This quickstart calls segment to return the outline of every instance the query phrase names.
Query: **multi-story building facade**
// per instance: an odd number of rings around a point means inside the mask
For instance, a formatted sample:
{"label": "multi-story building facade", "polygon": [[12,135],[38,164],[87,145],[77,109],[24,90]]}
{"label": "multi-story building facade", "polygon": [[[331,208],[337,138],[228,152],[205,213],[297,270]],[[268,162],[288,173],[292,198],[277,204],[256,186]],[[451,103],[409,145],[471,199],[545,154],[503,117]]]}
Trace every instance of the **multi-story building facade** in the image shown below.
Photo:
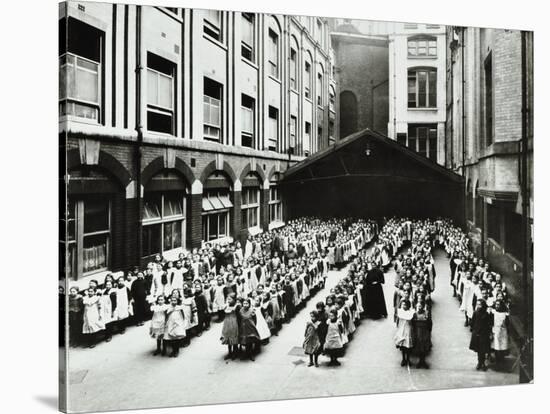
{"label": "multi-story building facade", "polygon": [[333,126],[336,108],[332,70],[334,64],[326,21],[320,18],[69,1],[60,5],[60,92],[59,99],[62,190],[67,190],[67,214],[62,221],[67,237],[61,240],[61,250],[67,252],[66,271],[68,279],[81,280],[144,263],[157,253],[173,259],[184,249],[200,247],[203,242],[222,243],[282,225],[285,220],[285,202],[278,185],[280,174],[292,164],[329,145],[338,135]]}
{"label": "multi-story building facade", "polygon": [[529,323],[515,324],[520,315],[527,315],[530,307],[528,300],[532,270],[533,180],[533,88],[532,33],[514,30],[452,27],[447,27],[447,102],[446,167],[465,176],[465,198],[464,213],[466,225],[472,241],[472,247],[479,255],[488,259],[493,267],[503,275],[509,292],[513,299],[512,320],[514,327],[522,326],[527,332]]}
{"label": "multi-story building facade", "polygon": [[445,25],[400,23],[393,25],[393,30],[389,35],[389,109],[388,136],[417,152],[440,164],[444,164],[445,123],[446,119],[445,70],[446,56]]}

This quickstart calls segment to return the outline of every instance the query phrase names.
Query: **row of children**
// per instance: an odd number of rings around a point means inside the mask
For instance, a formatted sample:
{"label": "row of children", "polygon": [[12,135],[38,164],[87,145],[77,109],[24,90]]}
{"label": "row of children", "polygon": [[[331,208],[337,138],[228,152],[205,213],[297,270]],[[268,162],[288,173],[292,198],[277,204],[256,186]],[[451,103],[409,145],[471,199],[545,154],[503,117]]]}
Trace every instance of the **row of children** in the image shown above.
{"label": "row of children", "polygon": [[397,327],[394,337],[395,346],[400,349],[402,356],[401,366],[411,366],[410,357],[412,353],[418,356],[417,368],[429,368],[425,358],[432,349],[431,335],[432,327],[431,304],[431,294],[435,288],[435,272],[434,259],[432,255],[432,231],[433,223],[429,220],[391,219],[386,227],[389,233],[388,238],[395,240],[399,248],[404,247],[405,243],[410,244],[406,251],[397,257],[394,266],[396,273],[394,297],[394,319]]}
{"label": "row of children", "polygon": [[[291,222],[285,227],[249,239],[248,243],[255,243],[249,256],[245,259],[238,243],[223,246],[208,244],[190,253],[182,252],[176,262],[166,261],[158,254],[143,273],[136,268],[115,280],[111,274],[107,276],[101,287],[96,280],[92,280],[82,296],[76,287],[71,288],[68,300],[69,308],[69,326],[72,344],[84,342],[93,347],[101,335],[108,341],[114,332],[123,333],[126,326],[132,321],[140,325],[160,310],[156,306],[170,306],[176,290],[175,306],[180,306],[187,316],[184,320],[185,340],[178,339],[179,343],[186,345],[191,337],[209,328],[212,315],[217,315],[219,320],[223,320],[227,299],[232,292],[239,297],[252,297],[255,305],[258,295],[260,304],[266,308],[280,308],[280,312],[272,311],[273,326],[278,327],[292,316],[301,301],[309,296],[309,291],[323,285],[329,266],[326,251],[322,251],[316,233],[322,232],[340,243],[372,237],[374,225],[370,222],[358,221],[344,229],[345,220],[322,221],[311,219],[299,219]],[[289,240],[287,247],[277,241],[282,235]],[[317,240],[306,249],[299,248],[310,240]],[[157,328],[152,335],[159,337]]]}
{"label": "row of children", "polygon": [[487,360],[496,362],[495,367],[498,370],[502,369],[505,357],[509,351],[509,313],[511,304],[507,291],[506,284],[499,273],[491,271],[489,262],[478,257],[469,249],[467,237],[461,229],[447,222],[443,230],[445,246],[450,259],[449,264],[451,273],[450,282],[453,289],[453,296],[457,297],[460,304],[460,311],[464,313],[464,326],[469,326],[472,334],[470,348],[477,353],[478,361],[476,369],[487,371]]}
{"label": "row of children", "polygon": [[305,354],[309,356],[308,366],[319,367],[318,358],[321,353],[330,358],[328,366],[337,366],[341,364],[337,359],[344,354],[346,346],[352,339],[357,327],[362,319],[369,316],[368,307],[369,301],[376,298],[369,293],[368,285],[374,280],[373,275],[378,275],[381,271],[374,259],[375,255],[368,254],[367,249],[361,248],[353,258],[347,270],[347,275],[339,281],[326,298],[324,302],[318,302],[315,310],[310,313],[310,320],[306,325],[303,346]]}

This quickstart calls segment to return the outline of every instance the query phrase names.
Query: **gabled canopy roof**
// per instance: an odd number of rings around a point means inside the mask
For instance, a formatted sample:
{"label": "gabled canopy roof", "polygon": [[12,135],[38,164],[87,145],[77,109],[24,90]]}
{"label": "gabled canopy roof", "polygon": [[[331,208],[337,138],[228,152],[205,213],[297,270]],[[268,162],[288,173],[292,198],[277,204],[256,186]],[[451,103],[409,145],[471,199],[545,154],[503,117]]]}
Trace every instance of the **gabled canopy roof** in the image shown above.
{"label": "gabled canopy roof", "polygon": [[283,182],[290,183],[343,177],[348,176],[375,177],[382,177],[421,182],[445,182],[459,184],[463,183],[463,177],[447,169],[425,157],[389,138],[369,129],[365,129],[351,135],[316,153],[286,170],[283,176]]}

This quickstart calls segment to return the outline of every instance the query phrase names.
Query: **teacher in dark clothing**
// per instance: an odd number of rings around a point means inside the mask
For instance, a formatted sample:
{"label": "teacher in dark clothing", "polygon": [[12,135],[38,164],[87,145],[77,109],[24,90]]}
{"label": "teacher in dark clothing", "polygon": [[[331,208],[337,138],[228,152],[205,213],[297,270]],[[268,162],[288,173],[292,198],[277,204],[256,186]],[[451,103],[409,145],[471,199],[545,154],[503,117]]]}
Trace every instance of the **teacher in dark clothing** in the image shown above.
{"label": "teacher in dark clothing", "polygon": [[469,348],[477,353],[478,361],[476,368],[476,370],[481,370],[486,371],[487,367],[485,364],[486,356],[491,350],[491,337],[493,322],[493,315],[487,311],[487,305],[484,299],[478,299],[477,301],[476,308],[471,319],[471,328],[472,334]]}
{"label": "teacher in dark clothing", "polygon": [[365,299],[366,301],[364,306],[365,310],[365,317],[373,319],[385,318],[388,316],[383,290],[383,285],[385,281],[383,271],[374,263],[368,263],[368,270],[365,281]]}

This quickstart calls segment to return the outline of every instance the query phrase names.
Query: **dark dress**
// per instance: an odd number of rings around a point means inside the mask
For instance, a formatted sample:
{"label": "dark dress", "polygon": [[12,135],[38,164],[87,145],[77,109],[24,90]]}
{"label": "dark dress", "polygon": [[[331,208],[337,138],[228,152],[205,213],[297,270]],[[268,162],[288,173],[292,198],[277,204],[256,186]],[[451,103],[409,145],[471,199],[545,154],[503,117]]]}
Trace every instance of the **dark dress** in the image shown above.
{"label": "dark dress", "polygon": [[475,310],[471,320],[471,326],[472,334],[469,348],[478,353],[489,353],[491,350],[491,335],[493,323],[493,316],[485,310]]}
{"label": "dark dress", "polygon": [[254,310],[251,308],[245,311],[242,307],[239,310],[239,343],[243,345],[251,344],[260,341],[260,336],[256,327],[256,318]]}
{"label": "dark dress", "polygon": [[146,299],[148,294],[147,287],[147,281],[144,279],[140,279],[138,278],[132,283],[131,288],[131,296],[134,300],[134,316],[136,321],[140,322],[144,321],[147,315],[148,309],[150,307],[147,303]]}
{"label": "dark dress", "polygon": [[428,312],[424,312],[422,313],[416,312],[413,321],[413,325],[414,351],[419,355],[424,355],[430,352],[432,346],[431,339],[432,322],[430,316]]}
{"label": "dark dress", "polygon": [[388,316],[382,285],[384,282],[384,274],[379,268],[373,268],[367,273],[365,287],[366,294],[364,306],[365,310],[365,314],[367,317],[376,319],[382,317],[386,317]]}

